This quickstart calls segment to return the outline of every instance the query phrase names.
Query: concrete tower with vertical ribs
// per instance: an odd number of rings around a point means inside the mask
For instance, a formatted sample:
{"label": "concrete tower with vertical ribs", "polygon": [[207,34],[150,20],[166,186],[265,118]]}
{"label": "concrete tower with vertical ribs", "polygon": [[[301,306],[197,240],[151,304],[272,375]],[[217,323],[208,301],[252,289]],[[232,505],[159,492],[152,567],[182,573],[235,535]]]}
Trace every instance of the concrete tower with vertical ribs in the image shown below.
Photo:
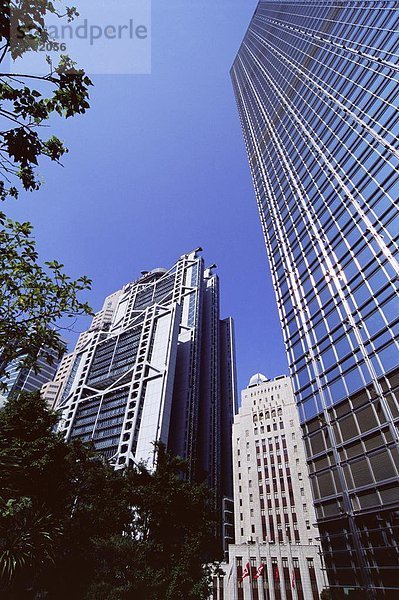
{"label": "concrete tower with vertical ribs", "polygon": [[[229,546],[229,564],[225,568],[224,587],[225,597],[229,600],[318,600],[324,585],[319,543],[319,539],[301,430],[290,377],[282,376],[270,380],[258,372],[250,380],[247,388],[242,391],[240,409],[234,419],[233,432],[233,462],[235,525],[235,544]],[[241,580],[248,562],[250,575]],[[220,595],[214,589],[213,600],[220,600]],[[223,582],[219,579],[215,584],[221,588]],[[257,578],[259,566],[262,572]]]}

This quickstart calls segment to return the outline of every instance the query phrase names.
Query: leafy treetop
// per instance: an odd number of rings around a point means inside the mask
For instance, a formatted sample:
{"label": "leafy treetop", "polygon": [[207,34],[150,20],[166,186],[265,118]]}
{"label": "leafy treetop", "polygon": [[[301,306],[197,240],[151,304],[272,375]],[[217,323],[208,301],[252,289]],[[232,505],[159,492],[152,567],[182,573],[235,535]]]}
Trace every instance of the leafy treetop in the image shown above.
{"label": "leafy treetop", "polygon": [[158,460],[155,472],[149,472],[143,465],[116,471],[89,447],[77,442],[67,443],[53,429],[57,418],[46,406],[39,393],[12,396],[0,412],[0,596],[6,600],[46,598],[52,600],[197,600],[209,598],[209,571],[204,565],[212,555],[214,524],[209,490],[205,487],[190,483],[181,476],[186,467],[180,459],[170,456],[163,446],[158,446]]}
{"label": "leafy treetop", "polygon": [[[40,156],[46,156],[57,163],[67,150],[62,141],[53,135],[45,139],[39,134],[52,114],[56,113],[67,118],[85,112],[89,108],[88,91],[92,83],[88,76],[66,55],[61,55],[58,65],[54,66],[48,56],[44,75],[31,75],[20,73],[0,72],[0,115],[3,119],[4,125],[0,133],[0,199],[4,199],[7,195],[18,197],[17,182],[21,183],[24,189],[29,191],[38,189],[41,183],[36,171]],[[39,45],[48,40],[48,33],[45,26],[45,17],[49,13],[70,21],[76,17],[78,13],[74,7],[63,8],[59,0],[50,1],[46,0],[0,0],[0,66],[7,58],[16,59],[22,57],[24,53],[38,50]],[[16,34],[21,31],[23,35]]]}
{"label": "leafy treetop", "polygon": [[40,350],[48,361],[52,363],[54,351],[62,353],[64,349],[60,336],[60,318],[65,317],[72,318],[82,314],[92,314],[88,304],[79,300],[78,295],[81,291],[90,289],[91,281],[85,276],[73,280],[64,273],[62,264],[56,261],[46,262],[44,268],[37,263],[38,256],[34,240],[31,235],[32,227],[29,223],[13,222],[0,213],[0,377],[7,375],[7,369],[11,361],[23,357],[23,366],[34,367]]}

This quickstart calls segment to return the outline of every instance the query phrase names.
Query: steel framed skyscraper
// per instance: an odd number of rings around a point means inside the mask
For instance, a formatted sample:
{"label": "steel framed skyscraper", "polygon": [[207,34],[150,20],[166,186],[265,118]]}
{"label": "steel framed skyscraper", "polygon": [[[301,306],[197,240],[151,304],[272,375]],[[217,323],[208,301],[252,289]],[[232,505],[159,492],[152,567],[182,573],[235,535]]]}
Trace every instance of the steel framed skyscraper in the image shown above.
{"label": "steel framed skyscraper", "polygon": [[233,539],[233,523],[228,508],[232,498],[231,431],[236,398],[233,322],[231,318],[220,320],[219,295],[219,282],[211,267],[206,268],[198,249],[182,256],[170,269],[154,269],[107,298],[101,311],[96,314],[89,329],[80,336],[72,357],[66,361],[68,372],[55,379],[54,385],[63,389],[46,389],[59,399],[55,407],[63,411],[62,429],[67,438],[89,441],[117,467],[146,461],[150,469],[154,463],[154,441],[162,441],[171,452],[188,460],[190,480],[205,482],[215,491],[215,506],[221,515],[220,539],[226,544]]}
{"label": "steel framed skyscraper", "polygon": [[398,529],[399,525],[399,391],[399,315],[398,282],[399,109],[399,3],[391,1],[363,0],[334,1],[324,0],[260,0],[231,71],[241,122],[263,228],[305,442],[317,516],[329,579],[333,587],[365,591],[369,598],[397,598],[399,593]]}

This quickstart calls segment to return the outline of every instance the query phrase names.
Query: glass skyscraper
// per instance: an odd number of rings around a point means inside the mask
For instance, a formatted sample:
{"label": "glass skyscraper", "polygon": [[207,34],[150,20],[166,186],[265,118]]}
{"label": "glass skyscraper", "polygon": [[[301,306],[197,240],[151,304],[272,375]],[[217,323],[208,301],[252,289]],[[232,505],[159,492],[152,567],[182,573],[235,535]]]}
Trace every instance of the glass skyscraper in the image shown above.
{"label": "glass skyscraper", "polygon": [[[46,347],[46,351],[39,351],[36,362],[36,367],[23,366],[24,356],[14,360],[10,364],[7,369],[9,375],[0,377],[0,384],[5,387],[0,392],[0,407],[12,395],[18,394],[20,392],[32,392],[40,390],[42,386],[51,380],[54,376],[58,367],[62,353],[60,347],[60,353],[54,350]],[[49,362],[49,357],[52,357],[52,363]],[[60,343],[65,346],[64,342]]]}
{"label": "glass skyscraper", "polygon": [[80,336],[72,356],[66,357],[54,382],[55,390],[46,390],[58,398],[55,408],[62,410],[63,418],[61,428],[67,438],[90,442],[117,467],[146,462],[151,469],[154,463],[154,442],[162,441],[172,453],[187,459],[190,480],[204,482],[215,491],[215,507],[221,516],[220,540],[226,545],[233,537],[232,496],[231,431],[236,399],[233,324],[230,318],[220,319],[218,276],[212,270],[216,265],[206,268],[199,249],[183,255],[170,269],[157,269],[142,273],[141,277],[106,298],[102,310],[95,315],[89,329]]}
{"label": "glass skyscraper", "polygon": [[268,254],[306,448],[316,511],[330,585],[340,590],[373,598],[399,598],[399,479],[399,388],[399,301],[398,297],[399,173],[399,2],[368,0],[331,1],[325,0],[260,0],[237,56],[231,73]]}

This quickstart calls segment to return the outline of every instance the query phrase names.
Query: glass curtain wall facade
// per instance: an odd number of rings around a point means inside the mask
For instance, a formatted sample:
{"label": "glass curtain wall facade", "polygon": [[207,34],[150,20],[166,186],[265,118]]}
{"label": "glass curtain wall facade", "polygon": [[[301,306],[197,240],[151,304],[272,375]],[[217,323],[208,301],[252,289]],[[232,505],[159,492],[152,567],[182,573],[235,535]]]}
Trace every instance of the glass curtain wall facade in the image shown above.
{"label": "glass curtain wall facade", "polygon": [[268,254],[305,442],[316,510],[329,580],[335,588],[365,592],[369,598],[395,598],[399,597],[398,534],[399,521],[398,438],[399,414],[399,302],[398,298],[399,90],[399,4],[391,1],[361,0],[340,2],[313,0],[260,1],[232,68],[231,73]]}
{"label": "glass curtain wall facade", "polygon": [[[0,378],[0,382],[7,387],[0,392],[0,406],[12,395],[22,392],[32,392],[40,390],[44,384],[52,380],[57,370],[62,354],[61,347],[59,352],[48,348],[44,351],[39,351],[36,363],[36,368],[23,366],[24,356],[11,362],[8,368],[8,377],[4,376]],[[61,345],[65,346],[63,341]]]}
{"label": "glass curtain wall facade", "polygon": [[95,447],[117,467],[145,461],[151,469],[154,464],[154,441],[162,441],[171,452],[188,460],[190,480],[205,482],[215,491],[217,510],[222,514],[220,538],[227,544],[232,538],[232,518],[224,513],[225,498],[232,498],[231,432],[236,393],[233,324],[231,318],[220,320],[218,276],[206,267],[198,249],[181,257],[170,269],[154,269],[107,298],[102,309],[94,318],[90,329],[80,336],[67,376],[63,375],[63,390],[56,408],[63,409],[62,429],[67,438],[93,442]]}

